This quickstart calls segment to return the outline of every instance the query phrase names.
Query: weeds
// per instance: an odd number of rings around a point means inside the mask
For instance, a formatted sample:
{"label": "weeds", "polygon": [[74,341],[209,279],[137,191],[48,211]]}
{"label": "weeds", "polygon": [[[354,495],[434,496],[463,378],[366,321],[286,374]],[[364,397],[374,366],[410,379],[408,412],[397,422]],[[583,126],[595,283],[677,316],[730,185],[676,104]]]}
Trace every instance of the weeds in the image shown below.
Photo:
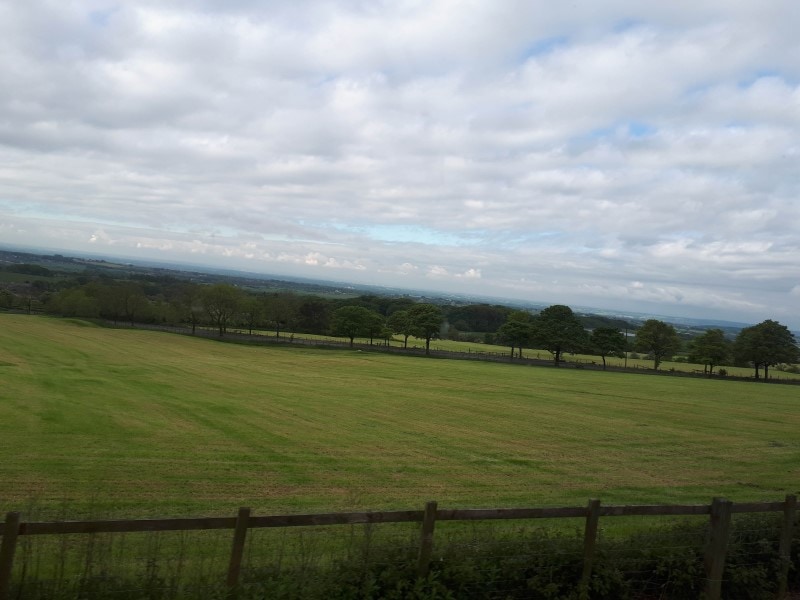
{"label": "weeds", "polygon": [[[235,597],[239,600],[378,600],[522,599],[545,600],[574,600],[580,597],[577,586],[582,566],[582,532],[552,527],[510,526],[502,527],[480,524],[444,527],[437,534],[429,576],[416,577],[417,541],[413,530],[388,531],[391,525],[368,525],[335,530],[277,531],[248,544],[250,557]],[[80,540],[64,535],[38,548],[28,546],[20,553],[11,598],[38,600],[106,599],[137,600],[183,600],[227,598],[229,591],[224,588],[224,561],[229,539],[223,535],[191,540],[197,533],[177,535],[148,534],[147,539],[133,540],[131,536],[89,535]],[[633,533],[601,535],[586,598],[617,600],[644,598],[679,599],[700,597],[704,586],[703,552],[708,524],[689,520],[642,528]],[[736,600],[759,600],[775,597],[781,565],[778,555],[779,522],[774,515],[735,516],[724,578],[723,597]],[[797,588],[800,538],[796,530],[792,548],[791,587]],[[53,550],[56,556],[43,557],[38,551]]]}

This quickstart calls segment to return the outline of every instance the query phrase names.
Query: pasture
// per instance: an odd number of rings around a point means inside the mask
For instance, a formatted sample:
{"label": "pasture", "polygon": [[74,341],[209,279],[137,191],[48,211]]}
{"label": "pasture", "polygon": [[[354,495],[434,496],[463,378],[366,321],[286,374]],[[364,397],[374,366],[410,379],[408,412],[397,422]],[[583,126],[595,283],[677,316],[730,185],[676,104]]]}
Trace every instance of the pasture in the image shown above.
{"label": "pasture", "polygon": [[347,350],[243,346],[150,331],[104,329],[77,321],[0,313],[0,507],[55,514],[67,506],[69,516],[231,514],[242,504],[262,514],[270,512],[420,507],[426,499],[437,499],[441,507],[579,505],[594,496],[608,503],[706,502],[721,494],[735,500],[777,500],[800,490],[800,388],[793,386],[667,377],[397,356]]}

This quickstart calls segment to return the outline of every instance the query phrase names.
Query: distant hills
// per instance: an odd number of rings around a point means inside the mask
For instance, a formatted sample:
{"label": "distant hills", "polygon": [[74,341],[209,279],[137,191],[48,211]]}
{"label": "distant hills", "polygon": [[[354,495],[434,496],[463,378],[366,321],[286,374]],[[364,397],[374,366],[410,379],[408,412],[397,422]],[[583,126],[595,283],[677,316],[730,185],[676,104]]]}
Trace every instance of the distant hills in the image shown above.
{"label": "distant hills", "polygon": [[[70,256],[32,248],[0,248],[0,266],[15,264],[31,264],[55,271],[74,272],[77,268],[117,275],[124,273],[188,280],[198,283],[208,283],[226,280],[239,286],[334,296],[342,296],[366,294],[407,297],[443,304],[479,304],[483,303],[535,310],[545,308],[549,303],[527,301],[477,294],[435,292],[430,290],[402,288],[278,275],[262,274],[237,270],[160,261],[131,259],[92,254]],[[626,323],[636,326],[648,319],[657,319],[673,324],[687,334],[711,328],[719,328],[732,336],[751,324],[708,318],[694,318],[626,311],[622,312],[587,306],[571,306],[575,312],[584,317],[599,316],[606,322],[618,321],[622,330]]]}

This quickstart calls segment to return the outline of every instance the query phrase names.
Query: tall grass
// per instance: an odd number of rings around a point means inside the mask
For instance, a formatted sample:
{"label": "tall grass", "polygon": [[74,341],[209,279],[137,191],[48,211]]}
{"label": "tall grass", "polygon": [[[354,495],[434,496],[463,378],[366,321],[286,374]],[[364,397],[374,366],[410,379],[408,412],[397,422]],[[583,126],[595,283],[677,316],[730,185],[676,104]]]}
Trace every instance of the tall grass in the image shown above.
{"label": "tall grass", "polygon": [[[416,571],[418,532],[414,527],[387,525],[260,531],[250,537],[242,580],[235,596],[242,599],[270,598],[279,600],[352,599],[538,598],[571,599],[580,597],[578,583],[582,567],[582,530],[577,521],[573,530],[561,524],[485,523],[445,524],[437,529],[430,575],[418,579]],[[228,539],[202,531],[187,534],[146,534],[146,540],[132,540],[129,535],[85,536],[81,539],[39,540],[22,551],[11,596],[35,600],[97,599],[114,598],[155,600],[225,598],[223,555]],[[638,522],[627,535],[601,535],[588,588],[589,597],[596,599],[656,598],[681,599],[700,597],[705,584],[703,553],[707,535],[707,519]],[[781,568],[777,553],[778,521],[774,516],[743,515],[735,518],[724,579],[724,598],[774,598]],[[792,554],[791,587],[797,589],[800,539],[796,530]]]}

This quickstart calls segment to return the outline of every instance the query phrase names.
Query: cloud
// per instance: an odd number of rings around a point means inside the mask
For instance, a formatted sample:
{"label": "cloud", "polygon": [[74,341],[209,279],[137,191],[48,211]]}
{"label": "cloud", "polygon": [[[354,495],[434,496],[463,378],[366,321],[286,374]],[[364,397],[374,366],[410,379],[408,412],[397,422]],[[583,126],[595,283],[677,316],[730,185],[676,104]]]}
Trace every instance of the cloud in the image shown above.
{"label": "cloud", "polygon": [[209,261],[238,268],[322,276],[338,270],[364,283],[430,285],[457,292],[487,289],[532,300],[615,305],[638,302],[666,313],[717,314],[754,321],[780,314],[793,319],[799,240],[800,44],[794,31],[800,6],[792,0],[649,4],[618,0],[559,5],[536,2],[392,2],[217,2],[49,3],[34,0],[0,7],[0,220],[6,242],[76,250],[105,245],[130,256]]}

